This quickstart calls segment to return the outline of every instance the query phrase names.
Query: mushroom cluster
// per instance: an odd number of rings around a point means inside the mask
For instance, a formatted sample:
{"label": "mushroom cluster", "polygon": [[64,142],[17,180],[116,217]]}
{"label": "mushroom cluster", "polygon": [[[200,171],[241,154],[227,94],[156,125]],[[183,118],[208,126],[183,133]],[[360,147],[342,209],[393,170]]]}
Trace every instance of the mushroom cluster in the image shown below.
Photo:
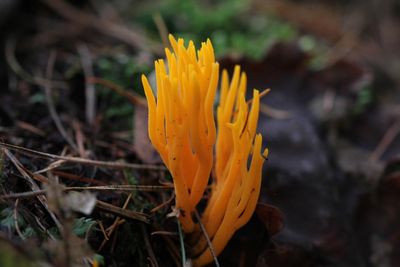
{"label": "mushroom cluster", "polygon": [[167,64],[161,59],[155,61],[157,96],[156,98],[147,79],[143,74],[142,79],[149,110],[148,127],[150,140],[158,152],[172,175],[176,196],[176,207],[180,212],[179,219],[183,227],[184,232],[190,235],[190,242],[194,244],[192,251],[194,266],[203,266],[213,260],[205,238],[200,234],[200,229],[193,219],[192,215],[203,196],[209,183],[209,177],[213,175],[210,196],[201,218],[216,254],[221,252],[237,229],[248,222],[255,209],[261,186],[262,167],[268,152],[267,148],[262,152],[262,136],[256,132],[259,113],[260,95],[258,90],[253,89],[253,98],[246,103],[245,97],[247,85],[246,75],[237,65],[230,82],[227,71],[223,69],[217,111],[217,130],[214,119],[214,103],[219,82],[219,65],[215,60],[214,52],[210,39],[203,43],[198,51],[191,40],[186,48],[183,39],[175,40],[173,36],[169,35],[172,50],[165,48]]}

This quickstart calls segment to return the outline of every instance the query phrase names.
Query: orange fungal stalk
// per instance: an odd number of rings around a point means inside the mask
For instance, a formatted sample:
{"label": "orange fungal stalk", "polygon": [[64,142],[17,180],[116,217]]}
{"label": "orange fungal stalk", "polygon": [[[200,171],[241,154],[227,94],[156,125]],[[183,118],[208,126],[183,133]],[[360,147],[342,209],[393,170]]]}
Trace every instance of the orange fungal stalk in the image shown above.
{"label": "orange fungal stalk", "polygon": [[[200,201],[207,187],[212,168],[214,167],[211,195],[201,219],[217,255],[221,252],[235,231],[247,223],[255,209],[261,186],[262,166],[269,150],[261,152],[262,138],[256,131],[259,113],[260,94],[258,90],[254,90],[250,111],[245,99],[247,84],[246,75],[236,66],[230,83],[226,69],[222,74],[219,104],[217,108],[217,116],[218,134],[215,126],[213,106],[219,79],[219,65],[215,60],[212,44],[208,39],[197,52],[192,41],[185,48],[183,38],[176,41],[171,34],[169,37],[173,52],[166,48],[167,66],[162,59],[155,61],[157,100],[147,79],[143,74],[142,81],[149,107],[149,122],[148,127],[150,139],[170,171],[173,178],[176,195],[176,207],[181,211],[179,218],[185,232],[191,234],[196,243],[192,250],[194,266],[203,266],[213,260],[205,238],[201,237],[191,215]],[[248,167],[250,154],[251,160]]]}

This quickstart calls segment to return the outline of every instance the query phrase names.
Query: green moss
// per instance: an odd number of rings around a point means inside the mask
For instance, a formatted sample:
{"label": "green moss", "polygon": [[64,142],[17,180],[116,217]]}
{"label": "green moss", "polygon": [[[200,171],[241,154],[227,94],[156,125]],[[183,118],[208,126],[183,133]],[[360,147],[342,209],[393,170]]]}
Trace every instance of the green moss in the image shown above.
{"label": "green moss", "polygon": [[228,53],[239,54],[254,59],[261,59],[273,42],[280,41],[287,41],[292,40],[296,37],[297,33],[296,29],[289,24],[280,20],[272,15],[267,16],[249,9],[250,5],[249,1],[234,0],[224,1],[215,1],[211,4],[207,5],[200,1],[190,0],[185,1],[179,0],[168,0],[148,7],[137,16],[137,21],[150,32],[151,35],[158,36],[157,30],[154,24],[153,17],[154,13],[159,13],[165,21],[168,29],[171,33],[186,40],[190,39],[198,43],[211,37],[215,50],[217,56],[222,56]]}

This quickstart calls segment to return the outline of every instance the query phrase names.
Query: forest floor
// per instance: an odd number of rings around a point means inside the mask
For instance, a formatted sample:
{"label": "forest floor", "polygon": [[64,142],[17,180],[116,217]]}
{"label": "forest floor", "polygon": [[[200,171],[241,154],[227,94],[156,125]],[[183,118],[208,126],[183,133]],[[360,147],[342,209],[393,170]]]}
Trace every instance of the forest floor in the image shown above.
{"label": "forest floor", "polygon": [[147,110],[140,79],[140,74],[152,75],[154,59],[162,57],[168,33],[198,42],[211,38],[221,67],[231,71],[238,63],[247,74],[250,88],[272,89],[262,100],[259,130],[270,153],[264,167],[262,189],[257,209],[250,222],[236,233],[219,258],[221,266],[287,267],[292,266],[375,266],[379,267],[400,266],[400,126],[400,53],[400,5],[394,1],[291,1],[287,0],[223,1],[128,1],[85,1],[41,0],[37,1],[3,1],[0,5],[0,195],[0,266],[95,266],[94,261],[104,266],[181,266],[182,250],[176,217],[169,216],[175,201],[170,176],[147,138]]}

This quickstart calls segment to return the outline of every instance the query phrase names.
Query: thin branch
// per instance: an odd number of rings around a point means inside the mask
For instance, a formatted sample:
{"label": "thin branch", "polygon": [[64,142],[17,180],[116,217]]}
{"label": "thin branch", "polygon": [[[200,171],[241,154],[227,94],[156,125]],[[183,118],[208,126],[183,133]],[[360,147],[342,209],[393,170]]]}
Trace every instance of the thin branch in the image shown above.
{"label": "thin branch", "polygon": [[46,135],[46,133],[40,129],[29,123],[22,121],[18,120],[17,119],[16,124],[19,128],[23,129],[40,136],[43,137],[47,136]]}
{"label": "thin branch", "polygon": [[156,258],[152,247],[146,230],[145,225],[141,224],[141,229],[145,243],[146,248],[152,263],[153,263],[154,266],[157,267],[159,266]]}
{"label": "thin branch", "polygon": [[[86,138],[82,130],[82,128],[80,124],[77,119],[73,119],[72,122],[72,128],[74,129],[75,133],[75,138],[78,150],[78,153],[81,158],[87,158],[87,153],[85,149],[85,144]],[[93,127],[94,125],[95,124],[91,125]]]}
{"label": "thin branch", "polygon": [[117,225],[121,225],[125,223],[125,219],[121,219],[116,221],[112,224],[114,225],[109,226],[106,230],[106,232],[109,232],[115,227],[114,224]]}
{"label": "thin branch", "polygon": [[[259,97],[260,99],[269,93],[271,90],[270,88],[266,88],[268,89],[264,89],[259,95]],[[250,99],[247,101],[246,102],[247,105],[250,105],[252,103],[253,99],[252,97],[251,99]]]}
{"label": "thin branch", "polygon": [[166,201],[155,207],[149,212],[152,213],[156,212],[162,208],[168,205],[172,202],[175,197],[175,195],[176,194],[172,193],[170,198]]}
{"label": "thin branch", "polygon": [[35,174],[39,174],[47,172],[57,168],[63,165],[66,161],[64,160],[58,160],[56,161],[55,161],[51,163],[46,167],[45,168],[34,172]]}
{"label": "thin branch", "polygon": [[[115,230],[120,224],[122,221],[122,220],[119,216],[115,218],[114,222],[106,231],[107,236],[110,237]],[[132,194],[129,194],[123,205],[122,209],[124,210],[126,209],[129,202],[131,200]],[[98,247],[98,251],[101,251],[104,246],[106,245],[109,240],[109,238],[105,238],[102,242],[99,248]]]}
{"label": "thin branch", "polygon": [[155,231],[151,233],[152,237],[154,235],[171,236],[179,236],[179,233],[166,231]]}
{"label": "thin branch", "polygon": [[104,86],[112,90],[123,97],[127,98],[127,100],[131,103],[135,105],[139,105],[145,107],[147,107],[147,103],[146,99],[138,94],[131,91],[126,90],[121,86],[111,81],[97,77],[88,77],[88,81],[89,83],[98,84]]}
{"label": "thin branch", "polygon": [[102,222],[103,221],[97,220],[98,226],[99,224],[100,229],[103,234],[104,239],[109,240],[109,238],[104,228],[104,226]]}
{"label": "thin branch", "polygon": [[382,156],[387,149],[394,140],[399,133],[400,131],[400,119],[394,122],[388,129],[373,152],[371,154],[368,159],[368,161],[378,161]]}
{"label": "thin branch", "polygon": [[10,144],[2,142],[0,142],[0,146],[15,151],[29,155],[47,159],[58,160],[64,160],[70,162],[102,167],[114,168],[119,169],[130,168],[134,169],[155,170],[162,170],[162,171],[166,170],[165,166],[158,165],[144,164],[123,163],[119,162],[110,162],[93,160],[76,157],[62,156],[51,154],[30,149]]}

